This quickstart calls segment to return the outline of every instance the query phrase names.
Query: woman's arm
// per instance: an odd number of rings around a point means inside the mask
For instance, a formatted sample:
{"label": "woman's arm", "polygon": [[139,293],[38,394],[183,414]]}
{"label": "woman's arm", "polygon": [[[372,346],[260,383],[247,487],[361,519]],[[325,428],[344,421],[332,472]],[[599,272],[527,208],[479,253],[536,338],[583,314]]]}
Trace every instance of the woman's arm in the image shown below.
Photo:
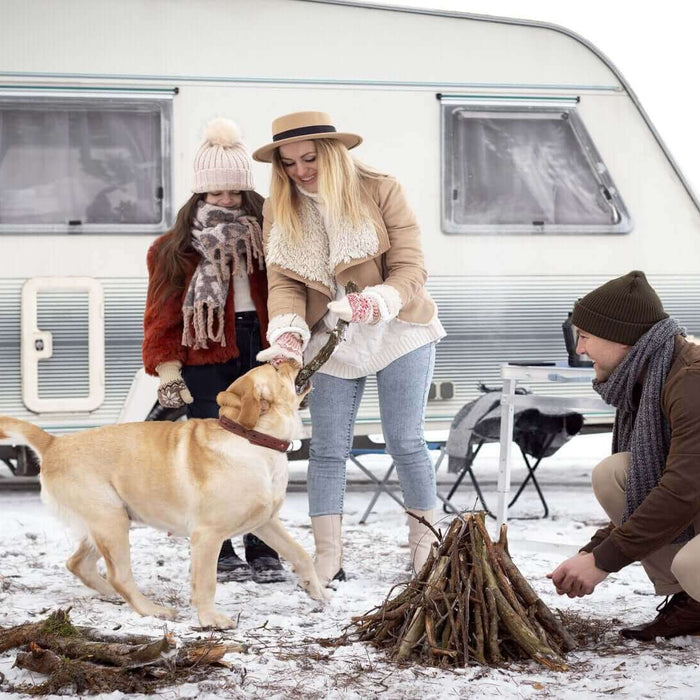
{"label": "woman's arm", "polygon": [[[276,265],[268,265],[267,269],[268,291],[268,307],[269,323],[267,336],[268,342],[272,345],[279,336],[286,332],[297,332],[303,340],[305,345],[310,335],[305,319],[306,311],[306,286],[303,282],[294,279],[285,274],[282,268]],[[266,251],[268,240],[273,224],[272,208],[268,198],[263,205],[263,239]]]}
{"label": "woman's arm", "polygon": [[372,181],[374,201],[378,208],[389,239],[389,248],[382,256],[382,271],[384,279],[382,284],[366,287],[359,293],[349,295],[338,301],[331,302],[327,307],[345,321],[374,324],[380,321],[388,321],[396,317],[402,308],[412,300],[424,287],[427,277],[422,249],[420,231],[414,215],[406,200],[400,185],[393,177],[385,176]]}
{"label": "woman's arm", "polygon": [[162,363],[176,360],[183,364],[186,358],[187,348],[182,345],[183,320],[180,295],[174,294],[167,298],[156,301],[153,285],[153,275],[156,257],[157,242],[149,248],[147,256],[147,264],[149,276],[149,281],[144,318],[144,336],[142,346],[142,355],[145,371],[151,375],[157,375],[156,367]]}
{"label": "woman's arm", "polygon": [[378,204],[389,236],[390,248],[385,254],[386,277],[383,284],[389,285],[398,291],[402,306],[406,305],[424,286],[427,280],[427,272],[425,266],[421,240],[421,233],[414,214],[406,199],[401,186],[393,177],[386,177],[380,183],[378,193]]}

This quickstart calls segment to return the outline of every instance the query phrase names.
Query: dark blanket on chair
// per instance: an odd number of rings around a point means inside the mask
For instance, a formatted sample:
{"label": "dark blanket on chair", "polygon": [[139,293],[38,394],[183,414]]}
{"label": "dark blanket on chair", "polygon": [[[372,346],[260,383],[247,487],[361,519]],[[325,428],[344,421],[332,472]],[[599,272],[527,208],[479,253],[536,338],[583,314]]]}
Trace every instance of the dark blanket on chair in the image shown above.
{"label": "dark blanket on chair", "polygon": [[[500,390],[485,390],[484,395],[465,405],[457,414],[451,425],[446,446],[448,458],[448,472],[459,473],[465,468],[472,445],[481,441],[490,442],[499,442],[501,410],[500,405]],[[568,410],[549,410],[545,413],[535,408],[515,409],[513,440],[522,448],[525,453],[537,459],[553,455],[557,450],[581,430],[583,426],[583,416],[579,413]],[[519,388],[518,393],[529,393]]]}

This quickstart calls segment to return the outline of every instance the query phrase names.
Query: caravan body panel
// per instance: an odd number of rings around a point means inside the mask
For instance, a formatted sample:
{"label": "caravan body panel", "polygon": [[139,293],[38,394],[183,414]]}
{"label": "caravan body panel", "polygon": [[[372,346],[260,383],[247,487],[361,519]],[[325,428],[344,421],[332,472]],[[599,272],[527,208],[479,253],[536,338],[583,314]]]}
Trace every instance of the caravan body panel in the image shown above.
{"label": "caravan body panel", "polygon": [[[473,16],[364,7],[341,3],[276,0],[208,0],[195,13],[187,3],[126,1],[117,5],[84,0],[23,2],[8,0],[0,30],[0,108],[6,105],[92,100],[96,105],[151,98],[165,105],[161,124],[165,229],[189,195],[191,163],[207,120],[223,114],[237,120],[251,148],[269,141],[271,120],[282,113],[310,109],[329,111],[337,124],[364,137],[356,157],[399,178],[422,227],[430,288],[449,336],[438,345],[434,393],[428,407],[428,424],[445,428],[458,409],[475,394],[477,381],[498,382],[500,361],[557,358],[565,356],[560,326],[575,299],[603,281],[633,269],[645,269],[669,309],[692,332],[700,332],[700,216],[694,196],[622,76],[594,47],[571,33],[553,26]],[[57,430],[74,429],[116,421],[140,362],[141,327],[146,284],[145,254],[158,231],[116,226],[15,230],[0,221],[0,246],[12,263],[0,271],[0,358],[7,369],[0,378],[0,410]],[[504,234],[494,225],[488,235],[444,232],[445,175],[461,154],[443,144],[445,105],[538,112],[539,106],[562,103],[575,110],[629,215],[629,231],[591,234],[569,225],[566,233],[547,233],[547,225],[525,234]],[[20,292],[25,280],[50,276],[93,277],[104,289],[105,399],[97,409],[83,413],[33,414],[22,402],[20,367]],[[378,416],[375,384],[370,380],[358,423],[358,432],[377,432]],[[258,192],[268,192],[269,166],[254,165]],[[2,124],[0,120],[0,203],[3,197]]]}

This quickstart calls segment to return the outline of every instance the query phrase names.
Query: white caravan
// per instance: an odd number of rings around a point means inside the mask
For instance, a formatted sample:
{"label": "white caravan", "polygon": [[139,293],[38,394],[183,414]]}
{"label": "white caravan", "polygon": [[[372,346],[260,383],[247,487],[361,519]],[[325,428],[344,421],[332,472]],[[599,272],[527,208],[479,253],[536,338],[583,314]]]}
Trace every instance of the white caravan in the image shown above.
{"label": "white caravan", "polygon": [[[117,421],[141,361],[142,318],[146,286],[145,252],[155,237],[167,230],[189,193],[191,163],[206,121],[221,114],[236,119],[252,148],[269,141],[271,120],[280,114],[307,109],[329,111],[338,125],[365,137],[355,156],[400,179],[421,224],[431,292],[437,302],[448,337],[440,343],[427,417],[429,427],[445,428],[458,409],[477,393],[477,382],[498,383],[499,363],[509,360],[554,360],[565,356],[560,326],[575,299],[601,282],[635,268],[645,270],[671,312],[692,331],[700,331],[700,218],[697,200],[626,82],[607,58],[585,40],[562,27],[508,19],[313,0],[211,0],[206,3],[87,0],[3,0],[0,39],[0,412],[32,421],[52,431],[69,431]],[[378,414],[375,385],[369,382],[356,432],[377,432]],[[269,167],[256,163],[258,191],[268,192]]]}

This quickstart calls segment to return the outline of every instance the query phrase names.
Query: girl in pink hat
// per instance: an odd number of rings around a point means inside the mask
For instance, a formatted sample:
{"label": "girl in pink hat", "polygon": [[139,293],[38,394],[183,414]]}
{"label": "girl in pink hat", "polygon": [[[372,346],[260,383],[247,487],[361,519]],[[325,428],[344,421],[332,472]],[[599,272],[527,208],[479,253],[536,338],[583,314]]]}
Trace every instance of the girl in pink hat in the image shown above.
{"label": "girl in pink hat", "polygon": [[[255,355],[266,345],[267,313],[267,283],[261,233],[263,197],[254,191],[251,158],[235,123],[225,119],[216,119],[208,124],[204,142],[195,155],[192,195],[179,212],[173,229],[157,239],[148,251],[149,282],[144,322],[143,359],[146,372],[159,377],[158,402],[165,408],[185,408],[188,418],[219,418],[216,396],[240,376],[256,365]],[[244,536],[246,562],[237,556],[229,539],[224,542],[219,556],[218,571],[224,580],[247,580],[253,578],[260,583],[285,580],[286,576],[276,552],[250,533]]]}

